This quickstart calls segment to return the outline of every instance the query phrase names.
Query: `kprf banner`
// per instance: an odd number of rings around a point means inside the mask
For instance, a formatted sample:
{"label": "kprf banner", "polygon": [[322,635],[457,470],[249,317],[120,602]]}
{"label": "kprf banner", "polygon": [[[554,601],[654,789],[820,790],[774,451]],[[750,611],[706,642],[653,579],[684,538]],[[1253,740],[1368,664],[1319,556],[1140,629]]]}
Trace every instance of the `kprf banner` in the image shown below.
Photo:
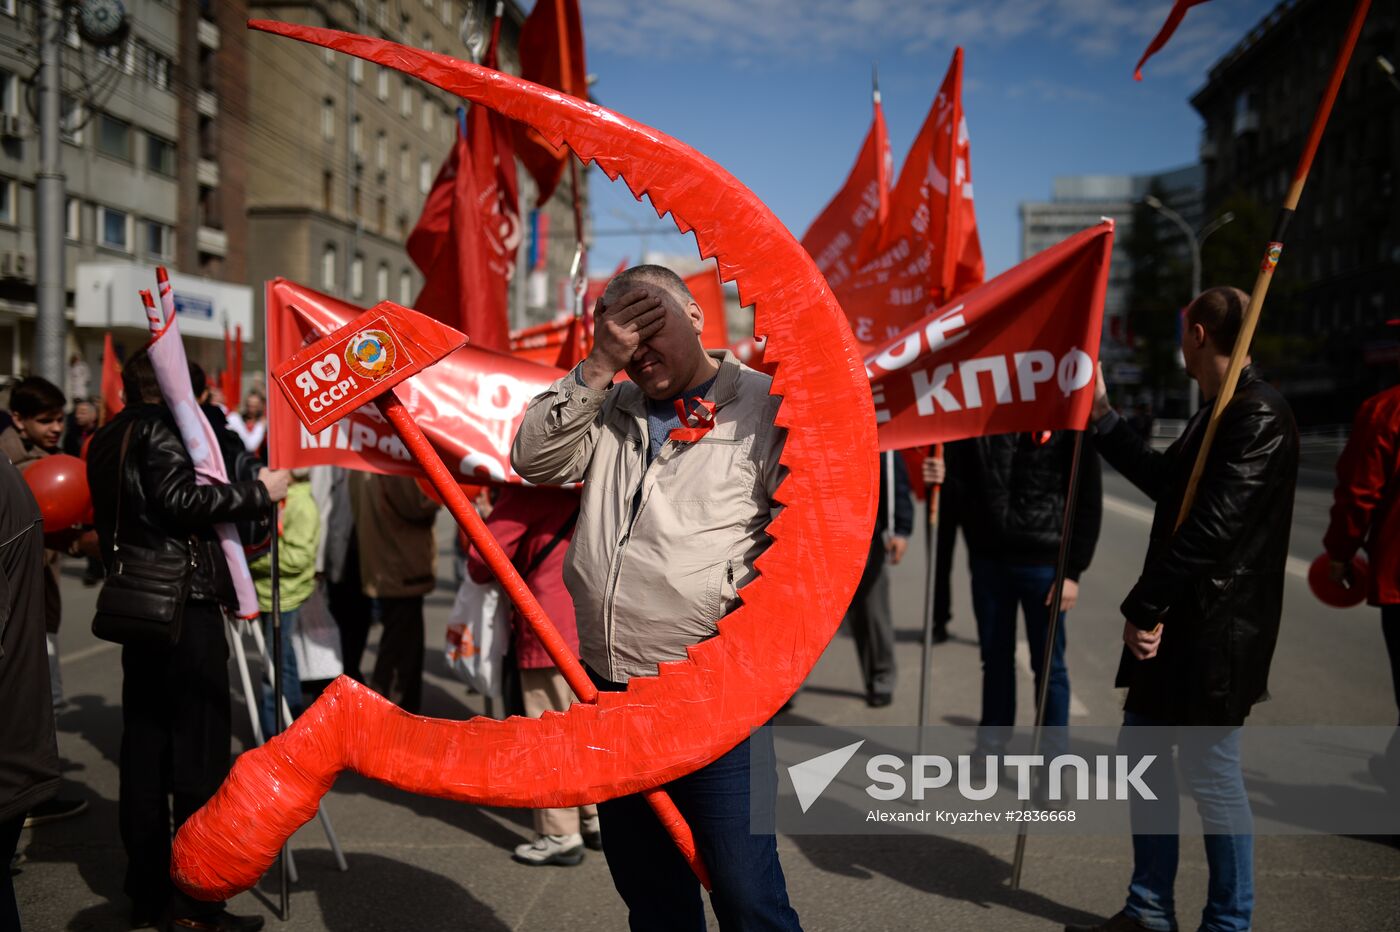
{"label": "kprf banner", "polygon": [[893,450],[996,433],[1085,428],[1090,413],[1113,234],[1113,222],[1106,220],[1042,252],[914,324],[865,359],[871,381],[881,450]]}
{"label": "kprf banner", "polygon": [[[394,389],[450,469],[464,482],[521,482],[509,466],[509,447],[529,401],[563,373],[558,370],[467,345]],[[383,473],[418,476],[422,473],[393,428],[372,405],[358,408],[318,432],[307,431],[280,392],[269,392],[269,456],[274,469],[330,465]],[[284,361],[363,314],[364,309],[278,277],[266,285],[267,329],[269,369],[276,369]],[[331,375],[328,363],[323,374]]]}

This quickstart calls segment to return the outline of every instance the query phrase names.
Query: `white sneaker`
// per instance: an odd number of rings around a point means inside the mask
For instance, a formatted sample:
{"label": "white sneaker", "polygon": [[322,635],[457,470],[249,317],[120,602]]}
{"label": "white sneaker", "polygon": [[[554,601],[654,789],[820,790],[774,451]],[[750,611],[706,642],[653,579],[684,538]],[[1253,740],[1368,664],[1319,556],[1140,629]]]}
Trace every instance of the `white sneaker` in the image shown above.
{"label": "white sneaker", "polygon": [[550,865],[567,866],[576,866],[584,859],[584,849],[583,838],[579,833],[568,835],[539,835],[534,842],[520,845],[514,849],[513,859],[520,863],[536,866]]}

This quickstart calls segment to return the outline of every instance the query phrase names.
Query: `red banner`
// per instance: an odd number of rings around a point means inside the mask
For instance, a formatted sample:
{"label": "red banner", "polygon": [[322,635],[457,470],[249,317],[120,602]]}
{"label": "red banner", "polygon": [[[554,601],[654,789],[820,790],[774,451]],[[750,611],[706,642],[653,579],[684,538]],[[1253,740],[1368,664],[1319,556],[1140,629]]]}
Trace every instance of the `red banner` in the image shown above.
{"label": "red banner", "polygon": [[[521,72],[523,78],[584,100],[588,99],[583,33],[577,0],[537,0],[521,28],[518,47]],[[533,128],[518,123],[516,127],[516,151],[522,163],[534,179],[539,190],[537,204],[543,206],[558,185],[568,158],[567,148],[556,146]]]}
{"label": "red banner", "polygon": [[872,124],[845,184],[812,223],[802,240],[802,244],[822,272],[839,299],[845,286],[875,248],[888,217],[889,205],[889,177],[891,173],[892,156],[878,90],[875,95]]}
{"label": "red banner", "polygon": [[711,264],[703,271],[684,278],[684,282],[704,314],[704,327],[701,337],[702,345],[707,348],[719,349],[729,346],[726,303],[721,280],[717,269]]}
{"label": "red banner", "polygon": [[915,324],[865,359],[874,397],[881,450],[891,450],[982,435],[1033,430],[1084,429],[1091,408],[1113,234],[1112,221],[1104,221],[1035,256]]}
{"label": "red banner", "polygon": [[[509,467],[509,448],[528,401],[563,373],[505,355],[466,346],[401,384],[396,391],[445,462],[463,482],[521,482]],[[273,468],[294,468],[328,464],[369,471],[416,476],[422,474],[393,429],[373,406],[360,408],[316,434],[304,428],[280,391],[269,393],[269,452]],[[302,349],[356,319],[364,309],[278,277],[266,286],[268,360],[273,369]]]}
{"label": "red banner", "polygon": [[1175,0],[1173,7],[1170,11],[1165,22],[1142,55],[1134,71],[1134,80],[1142,81],[1142,68],[1146,61],[1164,47],[1176,30],[1184,18],[1187,10],[1191,7],[1207,1],[1205,0]]}
{"label": "red banner", "polygon": [[976,225],[970,168],[970,147],[961,100],[963,59],[960,47],[955,52],[942,86],[907,157],[890,200],[890,215],[873,255],[847,285],[836,291],[858,341],[869,350],[884,343],[902,330],[983,281],[984,267]]}
{"label": "red banner", "polygon": [[124,407],[122,390],[121,367],[117,360],[111,332],[104,334],[104,345],[102,361],[101,390],[103,407],[102,416],[103,423],[115,417]]}

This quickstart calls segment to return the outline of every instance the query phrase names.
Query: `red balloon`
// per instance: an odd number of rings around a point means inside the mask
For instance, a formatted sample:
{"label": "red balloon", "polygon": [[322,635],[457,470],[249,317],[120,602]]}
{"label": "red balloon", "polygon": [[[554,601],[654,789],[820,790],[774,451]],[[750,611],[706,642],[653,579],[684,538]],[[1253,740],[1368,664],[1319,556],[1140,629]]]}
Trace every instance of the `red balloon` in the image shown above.
{"label": "red balloon", "polygon": [[1308,583],[1314,595],[1326,605],[1339,608],[1349,608],[1357,605],[1364,601],[1368,587],[1369,573],[1369,566],[1366,560],[1359,554],[1353,557],[1350,568],[1351,586],[1339,584],[1332,580],[1330,574],[1330,558],[1324,553],[1316,558],[1310,566],[1308,574]]}
{"label": "red balloon", "polygon": [[86,464],[79,458],[65,454],[53,454],[34,461],[24,469],[23,474],[41,509],[45,534],[60,531],[83,523],[91,511],[92,501],[86,474]]}

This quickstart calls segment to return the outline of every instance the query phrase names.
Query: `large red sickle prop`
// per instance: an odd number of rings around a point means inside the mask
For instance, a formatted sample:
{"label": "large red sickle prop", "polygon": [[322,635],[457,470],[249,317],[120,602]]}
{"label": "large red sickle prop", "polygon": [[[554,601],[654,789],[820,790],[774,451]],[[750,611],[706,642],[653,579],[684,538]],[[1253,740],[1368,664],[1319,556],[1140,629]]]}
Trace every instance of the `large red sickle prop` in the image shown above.
{"label": "large red sickle prop", "polygon": [[[416,311],[385,301],[362,316],[294,354],[273,371],[273,378],[309,431],[318,432],[364,404],[373,403],[390,423],[423,470],[459,526],[465,532],[580,701],[591,704],[597,703],[598,690],[444,463],[393,388],[467,343],[467,336]],[[654,788],[643,794],[702,884],[710,890],[710,880],[688,825],[665,790]]]}
{"label": "large red sickle prop", "polygon": [[[718,622],[718,634],[687,649],[685,658],[660,664],[657,676],[632,677],[625,692],[601,692],[598,701],[532,719],[445,721],[411,716],[349,679],[337,680],[288,732],[242,756],[214,798],[179,830],[172,852],[172,875],[181,888],[204,899],[226,897],[251,886],[273,861],[282,841],[315,815],[316,802],[346,768],[410,792],[478,804],[529,807],[573,807],[660,787],[718,759],[771,717],[805,679],[838,627],[868,555],[876,492],[875,459],[850,452],[876,448],[874,414],[864,364],[839,306],[812,261],[767,207],[719,165],[664,133],[602,108],[497,72],[381,40],[310,27],[257,21],[252,27],[333,48],[431,82],[446,91],[528,124],[650,200],[660,215],[669,211],[683,232],[693,229],[702,256],[716,258],[723,279],[737,283],[743,304],[755,306],[755,333],[767,336],[766,357],[776,367],[770,392],[781,399],[775,423],[788,431],[780,462],[787,474],[774,496],[782,507],[766,526],[771,544],[754,565],[759,574],[739,590],[741,605]],[[350,319],[332,308],[333,299],[302,289],[306,313],[328,332]],[[424,376],[413,387],[424,405],[460,405],[460,396]]]}

